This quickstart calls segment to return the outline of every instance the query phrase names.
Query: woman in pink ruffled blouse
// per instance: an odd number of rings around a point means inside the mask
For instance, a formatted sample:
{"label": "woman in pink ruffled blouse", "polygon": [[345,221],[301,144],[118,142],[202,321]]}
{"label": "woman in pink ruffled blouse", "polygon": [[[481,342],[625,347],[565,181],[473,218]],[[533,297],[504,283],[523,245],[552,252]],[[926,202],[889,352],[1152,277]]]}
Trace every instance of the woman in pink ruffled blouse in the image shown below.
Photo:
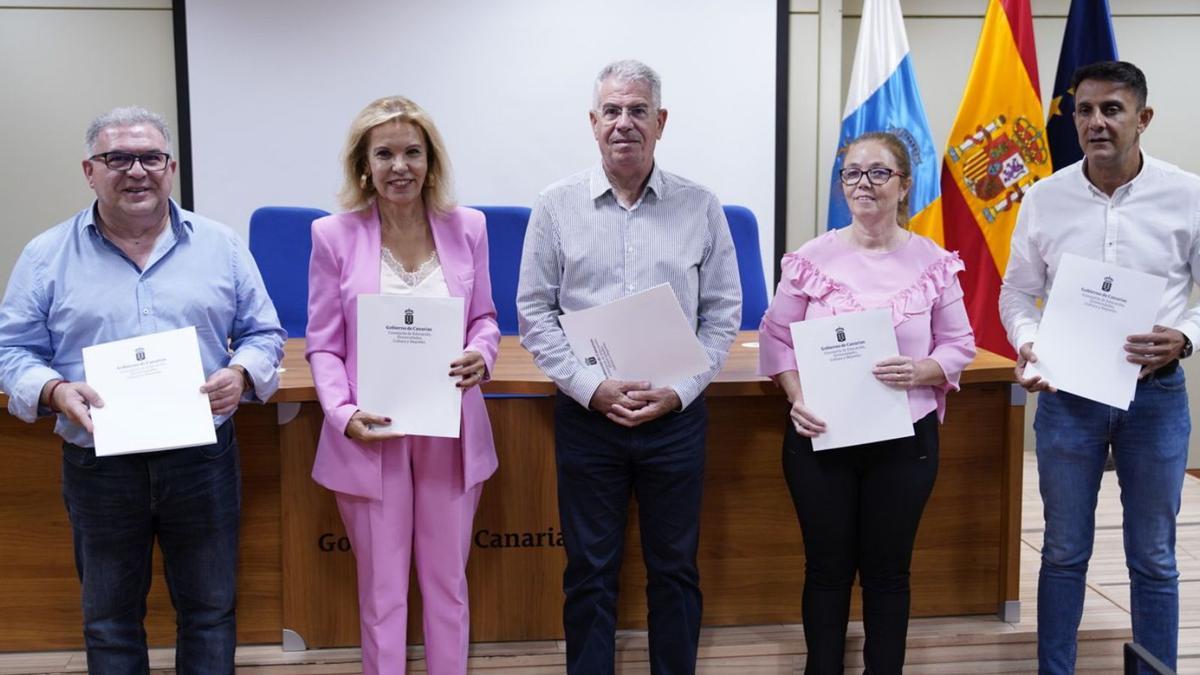
{"label": "woman in pink ruffled blouse", "polygon": [[[760,327],[760,370],[785,390],[792,405],[783,448],[784,471],[805,539],[806,567],[802,613],[808,653],[806,673],[841,673],[852,583],[857,572],[862,586],[866,668],[873,675],[902,672],[909,611],[909,570],[918,523],[935,480],[938,462],[938,423],[944,415],[946,392],[957,389],[960,372],[974,358],[975,346],[956,275],[965,268],[957,255],[906,229],[912,163],[904,143],[890,133],[868,133],[848,144],[841,173],[842,188],[852,216],[850,225],[815,238],[782,259],[783,278]],[[876,308],[891,308],[900,354],[876,363],[873,372],[881,382],[907,391],[915,436],[815,453],[810,439],[827,430],[825,424],[804,403],[788,324],[805,319]]]}

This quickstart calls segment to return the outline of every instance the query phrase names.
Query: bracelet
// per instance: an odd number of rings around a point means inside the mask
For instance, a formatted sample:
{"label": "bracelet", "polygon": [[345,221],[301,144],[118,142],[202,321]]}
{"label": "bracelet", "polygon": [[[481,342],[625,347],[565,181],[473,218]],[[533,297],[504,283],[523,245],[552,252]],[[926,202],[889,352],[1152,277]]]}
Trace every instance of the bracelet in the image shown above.
{"label": "bracelet", "polygon": [[64,380],[57,380],[51,387],[47,396],[47,408],[52,412],[57,413],[62,411],[55,407],[53,401],[53,396],[57,388],[68,381]]}

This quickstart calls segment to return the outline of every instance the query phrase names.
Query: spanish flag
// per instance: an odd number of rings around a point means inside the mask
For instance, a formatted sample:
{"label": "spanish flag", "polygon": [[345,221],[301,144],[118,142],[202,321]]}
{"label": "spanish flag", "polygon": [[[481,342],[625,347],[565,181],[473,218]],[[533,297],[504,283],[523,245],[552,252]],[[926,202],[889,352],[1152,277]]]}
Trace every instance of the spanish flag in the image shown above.
{"label": "spanish flag", "polygon": [[1052,172],[1040,98],[1030,0],[990,0],[968,81],[947,146],[941,173],[944,247],[958,251],[967,268],[960,278],[964,289],[966,306],[978,345],[992,352],[1014,357],[999,318],[998,298],[1021,198],[1031,185]]}

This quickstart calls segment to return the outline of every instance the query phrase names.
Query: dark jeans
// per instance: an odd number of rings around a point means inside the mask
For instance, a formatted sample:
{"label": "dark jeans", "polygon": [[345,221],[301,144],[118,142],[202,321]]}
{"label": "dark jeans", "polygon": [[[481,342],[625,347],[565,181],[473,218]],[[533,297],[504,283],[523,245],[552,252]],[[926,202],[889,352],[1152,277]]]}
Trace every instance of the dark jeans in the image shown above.
{"label": "dark jeans", "polygon": [[564,624],[567,646],[567,670],[574,675],[613,673],[619,572],[622,559],[628,505],[631,493],[637,497],[643,559],[646,565],[650,663],[653,674],[691,674],[695,669],[702,606],[697,557],[707,418],[704,398],[698,398],[681,413],[671,413],[633,429],[621,427],[559,392],[555,408],[558,505],[568,562],[564,575]]}
{"label": "dark jeans", "polygon": [[85,640],[89,672],[106,675],[149,672],[145,629],[146,597],[152,578],[152,547],[157,537],[162,554],[167,586],[177,614],[176,669],[179,674],[217,674],[234,672],[236,574],[240,504],[240,466],[232,421],[217,429],[217,444],[154,453],[97,457],[92,449],[64,443],[63,494],[72,528],[77,571],[81,580]]}
{"label": "dark jeans", "polygon": [[783,468],[803,533],[806,561],[802,611],[807,651],[806,674],[842,673],[852,585],[857,571],[862,589],[865,673],[880,675],[902,672],[910,604],[909,573],[914,541],[923,509],[934,486],[938,464],[938,420],[935,412],[914,423],[914,437],[815,452],[809,439],[799,436],[788,421],[783,450]]}

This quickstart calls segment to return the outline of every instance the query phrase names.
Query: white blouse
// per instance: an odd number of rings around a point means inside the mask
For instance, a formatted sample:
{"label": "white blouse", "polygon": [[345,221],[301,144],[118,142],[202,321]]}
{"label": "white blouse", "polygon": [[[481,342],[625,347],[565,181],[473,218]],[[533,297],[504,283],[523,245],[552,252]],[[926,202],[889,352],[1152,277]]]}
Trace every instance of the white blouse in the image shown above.
{"label": "white blouse", "polygon": [[414,271],[410,272],[406,270],[400,261],[396,259],[387,247],[381,247],[380,288],[381,294],[432,297],[451,297],[436,250]]}

